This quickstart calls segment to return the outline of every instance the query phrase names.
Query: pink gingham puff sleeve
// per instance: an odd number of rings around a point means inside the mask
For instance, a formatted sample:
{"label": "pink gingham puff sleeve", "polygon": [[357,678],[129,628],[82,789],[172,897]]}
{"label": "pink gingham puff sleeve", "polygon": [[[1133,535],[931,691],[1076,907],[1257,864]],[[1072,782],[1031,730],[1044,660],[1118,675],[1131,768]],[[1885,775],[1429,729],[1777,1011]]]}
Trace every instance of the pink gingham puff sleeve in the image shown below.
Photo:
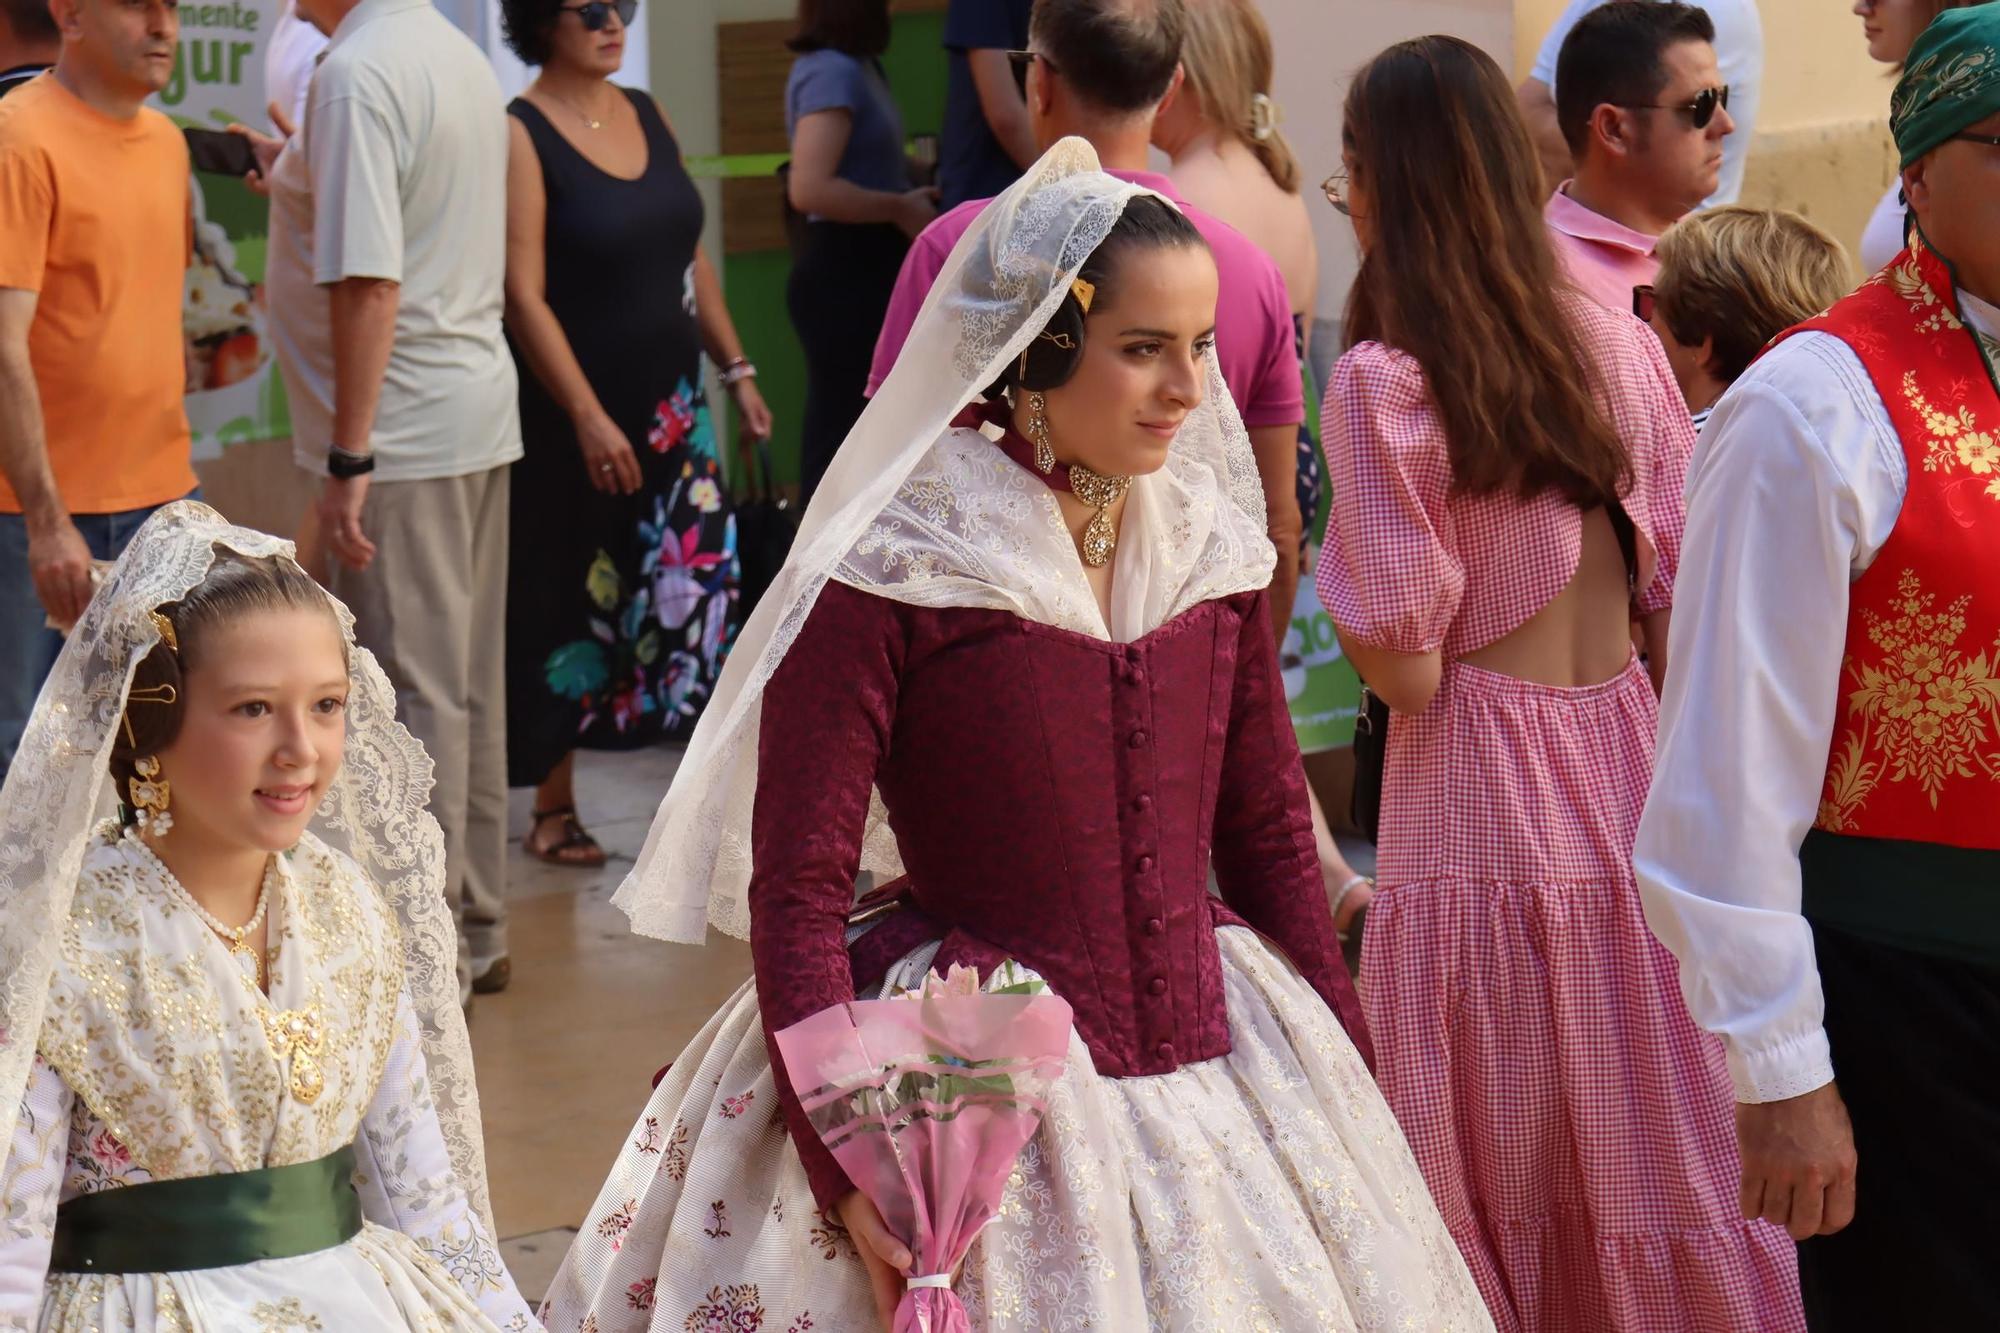
{"label": "pink gingham puff sleeve", "polygon": [[1315,579],[1318,595],[1341,632],[1352,641],[1387,651],[1416,654],[1440,650],[1466,590],[1466,572],[1456,548],[1450,496],[1452,473],[1442,429],[1431,405],[1423,373],[1413,357],[1373,341],[1356,344],[1336,364],[1326,394],[1321,420],[1333,503]]}

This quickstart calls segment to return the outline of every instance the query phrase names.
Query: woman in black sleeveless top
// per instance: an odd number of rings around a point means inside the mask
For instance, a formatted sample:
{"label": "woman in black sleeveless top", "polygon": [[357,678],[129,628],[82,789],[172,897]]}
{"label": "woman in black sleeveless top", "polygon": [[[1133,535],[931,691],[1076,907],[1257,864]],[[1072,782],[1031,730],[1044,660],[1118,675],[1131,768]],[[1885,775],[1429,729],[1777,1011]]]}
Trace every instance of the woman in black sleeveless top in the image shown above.
{"label": "woman in black sleeveless top", "polygon": [[575,748],[629,749],[691,731],[736,631],[738,574],[734,518],[701,376],[704,350],[721,366],[749,435],[769,435],[770,419],[700,243],[704,208],[658,107],[646,93],[613,86],[635,0],[559,5],[556,0],[506,0],[502,10],[510,46],[542,74],[512,105],[509,211],[508,332],[519,363],[525,456],[516,467],[507,634],[509,783],[539,788],[527,851],[560,864],[601,865],[605,855],[576,819],[570,775]]}

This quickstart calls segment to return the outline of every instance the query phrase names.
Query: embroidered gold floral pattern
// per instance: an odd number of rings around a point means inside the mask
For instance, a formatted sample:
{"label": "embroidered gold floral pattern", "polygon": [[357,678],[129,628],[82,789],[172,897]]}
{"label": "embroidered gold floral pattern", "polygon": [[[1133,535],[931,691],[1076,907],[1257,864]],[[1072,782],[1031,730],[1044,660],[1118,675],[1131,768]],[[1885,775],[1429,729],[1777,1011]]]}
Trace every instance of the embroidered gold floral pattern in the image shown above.
{"label": "embroidered gold floral pattern", "polygon": [[2000,642],[1973,653],[1960,648],[1970,596],[1962,596],[1940,608],[1912,569],[1902,571],[1890,615],[1863,609],[1868,638],[1880,655],[1872,662],[1847,661],[1846,670],[1854,686],[1847,699],[1856,724],[1834,755],[1817,823],[1831,832],[1844,832],[1879,784],[1916,782],[1935,811],[1946,787],[1956,779],[2000,780],[2000,750],[1992,747],[2000,729]]}
{"label": "embroidered gold floral pattern", "polygon": [[305,1310],[297,1298],[286,1297],[283,1301],[258,1303],[252,1310],[252,1317],[258,1320],[258,1333],[319,1333],[326,1328],[320,1317]]}
{"label": "embroidered gold floral pattern", "polygon": [[1961,403],[1954,406],[1936,406],[1920,389],[1915,371],[1905,371],[1901,389],[1912,410],[1922,418],[1928,433],[1923,461],[1924,471],[1948,474],[1961,471],[1975,478],[1986,478],[1984,490],[1988,497],[2000,500],[2000,442],[1991,431],[1982,428],[1971,408]]}
{"label": "embroidered gold floral pattern", "polygon": [[1885,271],[1886,280],[1910,305],[1913,314],[1917,316],[1917,329],[1929,333],[1956,331],[1964,326],[1948,302],[1941,299],[1926,279],[1919,261],[1919,252],[1914,246],[1905,255],[1902,262]]}
{"label": "embroidered gold floral pattern", "polygon": [[[268,1000],[228,964],[219,944],[145,861],[124,849],[113,830],[87,852],[39,1040],[41,1051],[96,1119],[150,1177],[168,1179],[316,1160],[353,1140],[388,1059],[401,980],[400,941],[393,917],[355,869],[309,835],[284,867],[270,923],[280,961]],[[290,1071],[265,1032],[265,1013],[313,1007],[325,1016],[316,1066],[323,1089],[310,1106],[287,1087]]]}

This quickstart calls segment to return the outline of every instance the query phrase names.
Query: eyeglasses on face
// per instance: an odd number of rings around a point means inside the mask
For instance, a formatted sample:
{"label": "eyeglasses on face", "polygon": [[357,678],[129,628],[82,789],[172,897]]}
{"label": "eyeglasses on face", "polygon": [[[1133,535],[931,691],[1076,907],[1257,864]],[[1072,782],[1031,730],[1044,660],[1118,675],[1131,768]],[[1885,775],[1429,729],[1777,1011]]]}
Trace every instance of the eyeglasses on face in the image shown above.
{"label": "eyeglasses on face", "polygon": [[577,14],[582,25],[588,31],[595,32],[603,30],[608,24],[610,16],[615,12],[622,27],[630,27],[638,7],[638,0],[589,0],[585,4],[559,6],[561,11]]}
{"label": "eyeglasses on face", "polygon": [[1006,55],[1018,90],[1025,96],[1029,69],[1038,61],[1046,65],[1051,72],[1061,73],[1059,69],[1045,54],[1030,50],[1007,50]]}
{"label": "eyeglasses on face", "polygon": [[1321,184],[1321,188],[1331,206],[1343,216],[1352,216],[1351,207],[1347,197],[1349,186],[1349,173],[1343,170],[1330,176]]}
{"label": "eyeglasses on face", "polygon": [[1673,104],[1615,104],[1627,109],[1659,109],[1676,111],[1689,116],[1693,127],[1698,130],[1707,129],[1719,108],[1727,108],[1730,89],[1725,85],[1720,87],[1711,87],[1701,90],[1691,101]]}
{"label": "eyeglasses on face", "polygon": [[1655,288],[1650,284],[1635,285],[1632,291],[1632,312],[1638,319],[1651,324],[1656,306]]}

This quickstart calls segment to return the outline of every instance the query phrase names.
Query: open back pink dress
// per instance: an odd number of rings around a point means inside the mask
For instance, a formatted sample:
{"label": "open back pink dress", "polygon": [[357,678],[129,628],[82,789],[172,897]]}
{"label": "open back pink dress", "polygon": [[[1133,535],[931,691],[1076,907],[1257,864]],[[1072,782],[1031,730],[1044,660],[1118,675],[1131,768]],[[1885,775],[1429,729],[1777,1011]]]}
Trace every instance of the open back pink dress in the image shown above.
{"label": "open back pink dress", "polygon": [[[1364,998],[1380,1083],[1501,1330],[1782,1330],[1802,1328],[1793,1245],[1777,1228],[1741,1221],[1730,1087],[1719,1042],[1695,1028],[1679,993],[1672,957],[1651,937],[1638,900],[1630,856],[1651,773],[1657,714],[1651,683],[1636,655],[1612,680],[1576,689],[1531,684],[1458,661],[1521,627],[1571,582],[1581,555],[1582,513],[1557,493],[1468,495],[1455,490],[1445,436],[1416,359],[1373,341],[1353,347],[1335,368],[1323,412],[1333,506],[1316,583],[1347,639],[1397,653],[1442,652],[1443,684],[1421,715],[1393,714],[1389,734],[1376,894],[1363,952]],[[1572,298],[1566,308],[1600,365],[1600,403],[1628,448],[1632,472],[1623,503],[1639,534],[1635,615],[1670,607],[1693,430],[1655,335],[1635,318]]]}

